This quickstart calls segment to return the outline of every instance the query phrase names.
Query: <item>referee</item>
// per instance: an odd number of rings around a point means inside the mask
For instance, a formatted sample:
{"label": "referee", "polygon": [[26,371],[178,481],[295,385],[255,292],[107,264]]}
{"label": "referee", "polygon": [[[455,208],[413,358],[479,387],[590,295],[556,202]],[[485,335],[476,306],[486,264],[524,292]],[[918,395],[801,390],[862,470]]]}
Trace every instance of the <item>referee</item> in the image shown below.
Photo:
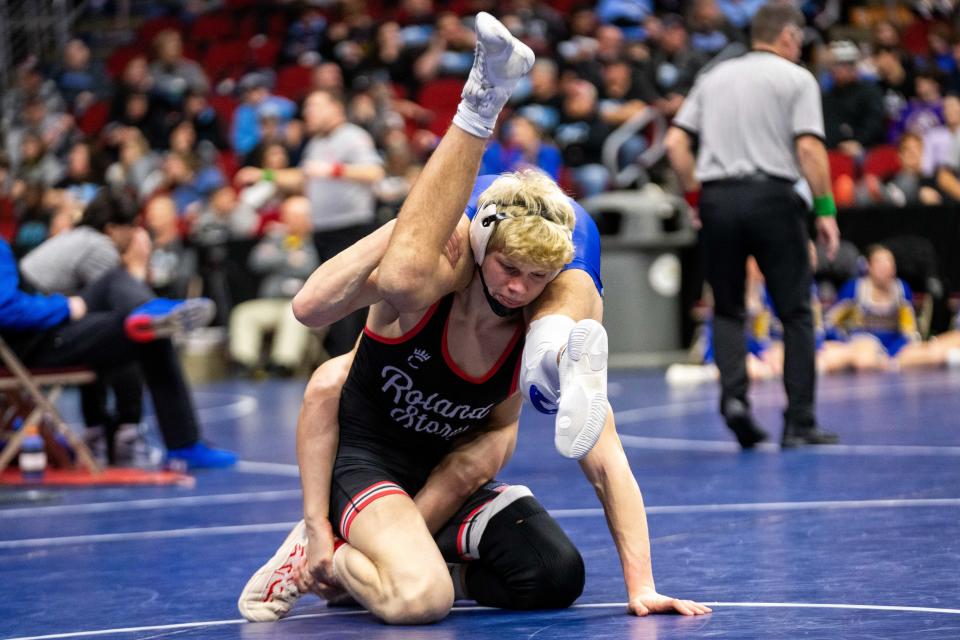
{"label": "referee", "polygon": [[[757,11],[751,24],[752,52],[720,63],[700,76],[674,120],[666,138],[668,156],[693,207],[698,206],[706,276],[715,297],[713,344],[721,381],[721,413],[744,450],[767,438],[767,433],[754,421],[747,398],[748,384],[744,330],[745,261],[749,255],[756,257],[784,330],[784,383],[788,399],[781,447],[837,443],[837,435],[819,429],[815,415],[815,349],[811,302],[812,274],[808,251],[807,208],[792,187],[803,174],[813,191],[818,239],[832,259],[840,240],[831,191],[820,94],[814,75],[796,64],[800,56],[805,19],[790,3],[770,2]],[[691,148],[698,142],[696,156]]]}

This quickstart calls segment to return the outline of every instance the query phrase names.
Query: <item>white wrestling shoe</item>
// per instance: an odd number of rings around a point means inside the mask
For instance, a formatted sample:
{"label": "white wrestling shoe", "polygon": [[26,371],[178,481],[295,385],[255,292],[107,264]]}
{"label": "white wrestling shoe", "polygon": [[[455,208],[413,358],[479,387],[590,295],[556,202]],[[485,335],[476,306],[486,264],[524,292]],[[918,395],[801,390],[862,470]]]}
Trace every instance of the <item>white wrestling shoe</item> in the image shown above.
{"label": "white wrestling shoe", "polygon": [[476,18],[477,41],[473,65],[461,95],[462,99],[453,120],[454,124],[468,133],[480,137],[488,137],[492,134],[498,115],[522,77],[526,75],[534,63],[535,57],[530,48],[512,36],[507,28],[493,16],[485,12],[479,12]]}
{"label": "white wrestling shoe", "polygon": [[307,539],[305,521],[301,520],[287,537],[272,558],[257,571],[246,584],[238,600],[238,609],[245,619],[252,622],[262,622],[275,621],[287,615],[301,595],[294,579],[294,569],[305,560]]}
{"label": "white wrestling shoe", "polygon": [[607,370],[608,348],[607,334],[601,324],[591,319],[579,321],[570,332],[567,347],[561,355],[559,364],[560,380],[560,394],[555,433],[555,447],[562,456],[579,460],[590,451],[599,439],[608,413],[607,386]]}

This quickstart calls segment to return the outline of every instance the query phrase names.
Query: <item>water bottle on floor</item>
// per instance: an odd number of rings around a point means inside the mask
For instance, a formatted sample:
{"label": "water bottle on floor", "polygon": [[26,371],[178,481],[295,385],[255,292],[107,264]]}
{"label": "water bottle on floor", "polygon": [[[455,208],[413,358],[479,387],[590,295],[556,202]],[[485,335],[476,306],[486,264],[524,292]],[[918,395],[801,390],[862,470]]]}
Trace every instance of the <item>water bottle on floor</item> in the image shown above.
{"label": "water bottle on floor", "polygon": [[29,425],[22,441],[18,460],[21,476],[24,482],[38,483],[43,481],[47,462],[44,441],[36,425]]}

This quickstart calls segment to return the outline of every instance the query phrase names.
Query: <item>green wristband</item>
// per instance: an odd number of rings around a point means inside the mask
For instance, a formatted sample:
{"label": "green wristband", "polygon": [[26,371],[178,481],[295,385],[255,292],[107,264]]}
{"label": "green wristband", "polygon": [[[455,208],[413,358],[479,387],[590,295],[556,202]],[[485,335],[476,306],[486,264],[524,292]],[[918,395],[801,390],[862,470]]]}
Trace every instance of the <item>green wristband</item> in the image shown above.
{"label": "green wristband", "polygon": [[816,215],[824,217],[832,217],[836,216],[837,210],[835,202],[832,194],[826,194],[826,195],[814,197],[813,208]]}
{"label": "green wristband", "polygon": [[275,178],[274,170],[270,169],[262,169],[262,175],[261,173],[262,180],[269,182],[273,182]]}

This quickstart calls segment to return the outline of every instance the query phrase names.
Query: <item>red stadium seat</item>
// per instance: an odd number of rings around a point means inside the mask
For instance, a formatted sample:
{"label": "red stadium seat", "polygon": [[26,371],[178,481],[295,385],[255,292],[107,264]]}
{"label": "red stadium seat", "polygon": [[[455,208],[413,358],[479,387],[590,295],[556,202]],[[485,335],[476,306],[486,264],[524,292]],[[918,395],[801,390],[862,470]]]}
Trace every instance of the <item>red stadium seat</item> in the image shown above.
{"label": "red stadium seat", "polygon": [[77,124],[79,129],[88,137],[96,137],[107,123],[110,111],[110,105],[109,101],[103,100],[95,103],[88,107],[78,119]]}
{"label": "red stadium seat", "polygon": [[209,102],[216,112],[220,120],[225,123],[231,123],[233,119],[233,115],[234,111],[238,105],[238,100],[230,95],[209,95]]}
{"label": "red stadium seat", "polygon": [[215,82],[226,77],[237,78],[249,68],[250,50],[247,41],[227,41],[212,43],[203,59],[202,65],[208,77]]}
{"label": "red stadium seat", "polygon": [[313,71],[313,67],[298,65],[291,65],[281,68],[278,73],[274,93],[291,99],[296,101],[304,97],[309,90]]}
{"label": "red stadium seat", "polygon": [[170,29],[182,33],[184,29],[181,21],[175,17],[158,17],[144,22],[137,31],[138,41],[149,45],[154,37],[162,31]]}
{"label": "red stadium seat", "polygon": [[261,37],[257,37],[250,44],[250,54],[255,67],[260,68],[273,68],[276,64],[281,45],[279,41],[272,39]]}
{"label": "red stadium seat", "polygon": [[929,51],[928,35],[929,31],[930,23],[924,20],[915,20],[904,29],[902,39],[902,45],[906,51],[914,55],[921,56],[927,55]]}
{"label": "red stadium seat", "polygon": [[856,177],[857,169],[854,159],[847,155],[837,150],[828,150],[828,158],[831,178],[834,180],[841,176],[847,176],[852,178]]}
{"label": "red stadium seat", "polygon": [[892,145],[879,145],[868,150],[864,160],[863,170],[864,174],[874,175],[884,180],[891,177],[900,170],[901,164],[897,148]]}
{"label": "red stadium seat", "polygon": [[460,96],[465,80],[460,78],[439,78],[426,83],[419,91],[417,101],[420,105],[430,110],[434,116],[428,126],[429,131],[441,136],[447,129],[460,101]]}
{"label": "red stadium seat", "polygon": [[130,60],[140,55],[146,55],[146,48],[144,43],[137,43],[118,47],[112,51],[106,60],[105,64],[107,73],[112,77],[117,77],[121,75]]}
{"label": "red stadium seat", "polygon": [[439,78],[428,82],[421,88],[417,97],[417,102],[424,107],[433,110],[447,110],[451,107],[455,110],[460,100],[460,94],[465,83],[465,79],[457,78]]}
{"label": "red stadium seat", "polygon": [[239,160],[234,152],[230,151],[220,151],[219,160],[220,167],[228,181],[232,181],[234,176],[240,168],[239,164]]}
{"label": "red stadium seat", "polygon": [[229,13],[216,12],[201,15],[196,19],[191,28],[190,35],[192,40],[209,42],[212,41],[228,39],[235,35],[235,25],[232,17]]}

